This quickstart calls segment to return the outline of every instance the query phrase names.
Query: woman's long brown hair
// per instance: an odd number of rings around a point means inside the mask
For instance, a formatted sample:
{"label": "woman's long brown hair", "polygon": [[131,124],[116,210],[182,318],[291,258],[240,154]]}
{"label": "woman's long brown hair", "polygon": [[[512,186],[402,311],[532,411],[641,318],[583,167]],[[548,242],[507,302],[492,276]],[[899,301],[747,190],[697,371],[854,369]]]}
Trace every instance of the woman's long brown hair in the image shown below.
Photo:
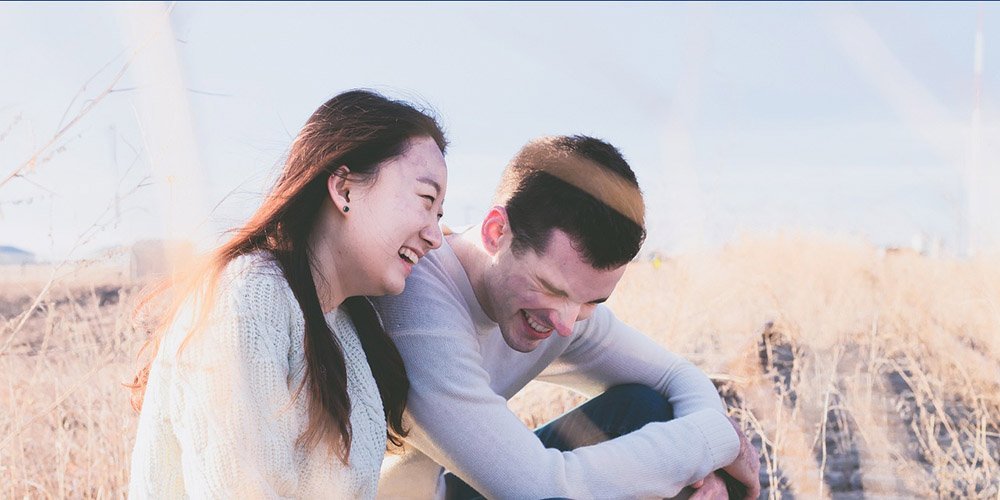
{"label": "woman's long brown hair", "polygon": [[[341,445],[332,448],[346,464],[349,456],[352,430],[349,419],[351,404],[347,391],[347,377],[344,355],[325,320],[313,278],[308,242],[327,194],[327,181],[340,165],[348,165],[352,175],[363,181],[377,182],[378,165],[403,153],[410,139],[430,136],[444,154],[447,142],[436,120],[405,102],[391,100],[371,91],[356,90],[343,93],[327,101],[313,114],[294,140],[281,176],[260,208],[229,240],[186,271],[156,285],[139,302],[135,311],[141,313],[161,304],[164,308],[141,351],[147,358],[131,383],[133,408],[140,411],[151,366],[163,337],[187,299],[194,297],[200,306],[188,338],[207,322],[215,291],[225,267],[236,257],[261,250],[272,253],[301,308],[305,321],[304,348],[306,374],[303,386],[309,397],[309,423],[299,442],[309,447],[339,436]],[[399,446],[406,433],[401,423],[409,385],[402,359],[367,297],[356,296],[345,299],[344,306],[355,326],[383,402],[390,443]]]}

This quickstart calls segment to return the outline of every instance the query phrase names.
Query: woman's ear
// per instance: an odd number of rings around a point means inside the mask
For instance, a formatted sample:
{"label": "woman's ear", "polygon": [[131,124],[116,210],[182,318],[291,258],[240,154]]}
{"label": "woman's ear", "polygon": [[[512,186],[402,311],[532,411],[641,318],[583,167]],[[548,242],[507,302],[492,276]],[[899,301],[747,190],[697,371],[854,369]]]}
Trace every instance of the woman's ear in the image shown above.
{"label": "woman's ear", "polygon": [[336,208],[341,212],[345,213],[349,211],[350,199],[350,190],[355,183],[350,179],[350,170],[345,164],[336,169],[335,173],[330,175],[327,183],[328,195]]}
{"label": "woman's ear", "polygon": [[481,226],[481,236],[484,247],[490,255],[494,255],[501,250],[504,246],[510,244],[511,234],[509,226],[509,222],[505,208],[499,205],[492,207],[485,217]]}

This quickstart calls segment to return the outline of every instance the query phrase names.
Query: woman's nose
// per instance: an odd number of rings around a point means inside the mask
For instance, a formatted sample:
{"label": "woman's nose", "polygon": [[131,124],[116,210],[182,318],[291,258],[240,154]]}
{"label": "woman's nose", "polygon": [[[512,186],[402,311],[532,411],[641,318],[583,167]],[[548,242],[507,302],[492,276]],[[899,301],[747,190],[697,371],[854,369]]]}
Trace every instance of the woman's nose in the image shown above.
{"label": "woman's nose", "polygon": [[435,222],[429,225],[421,232],[421,236],[427,243],[430,249],[435,249],[440,247],[443,237],[440,226],[435,219]]}

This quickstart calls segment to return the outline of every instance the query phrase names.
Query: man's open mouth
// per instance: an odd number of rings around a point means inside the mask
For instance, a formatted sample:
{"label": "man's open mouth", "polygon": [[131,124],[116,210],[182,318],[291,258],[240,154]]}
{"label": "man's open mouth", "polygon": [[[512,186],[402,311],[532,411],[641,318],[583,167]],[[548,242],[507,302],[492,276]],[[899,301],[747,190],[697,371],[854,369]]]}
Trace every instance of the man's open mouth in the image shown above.
{"label": "man's open mouth", "polygon": [[534,320],[526,311],[522,310],[522,314],[529,326],[535,331],[542,334],[550,333],[553,329],[544,325]]}

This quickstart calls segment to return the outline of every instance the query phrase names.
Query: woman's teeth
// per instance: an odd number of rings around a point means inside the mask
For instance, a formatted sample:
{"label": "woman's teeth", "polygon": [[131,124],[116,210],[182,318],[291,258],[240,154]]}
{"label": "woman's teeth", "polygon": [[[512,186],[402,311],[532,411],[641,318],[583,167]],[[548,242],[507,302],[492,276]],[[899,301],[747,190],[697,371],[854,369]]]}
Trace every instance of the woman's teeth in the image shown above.
{"label": "woman's teeth", "polygon": [[398,254],[400,257],[414,265],[418,262],[418,258],[417,254],[413,251],[407,248],[401,248]]}

